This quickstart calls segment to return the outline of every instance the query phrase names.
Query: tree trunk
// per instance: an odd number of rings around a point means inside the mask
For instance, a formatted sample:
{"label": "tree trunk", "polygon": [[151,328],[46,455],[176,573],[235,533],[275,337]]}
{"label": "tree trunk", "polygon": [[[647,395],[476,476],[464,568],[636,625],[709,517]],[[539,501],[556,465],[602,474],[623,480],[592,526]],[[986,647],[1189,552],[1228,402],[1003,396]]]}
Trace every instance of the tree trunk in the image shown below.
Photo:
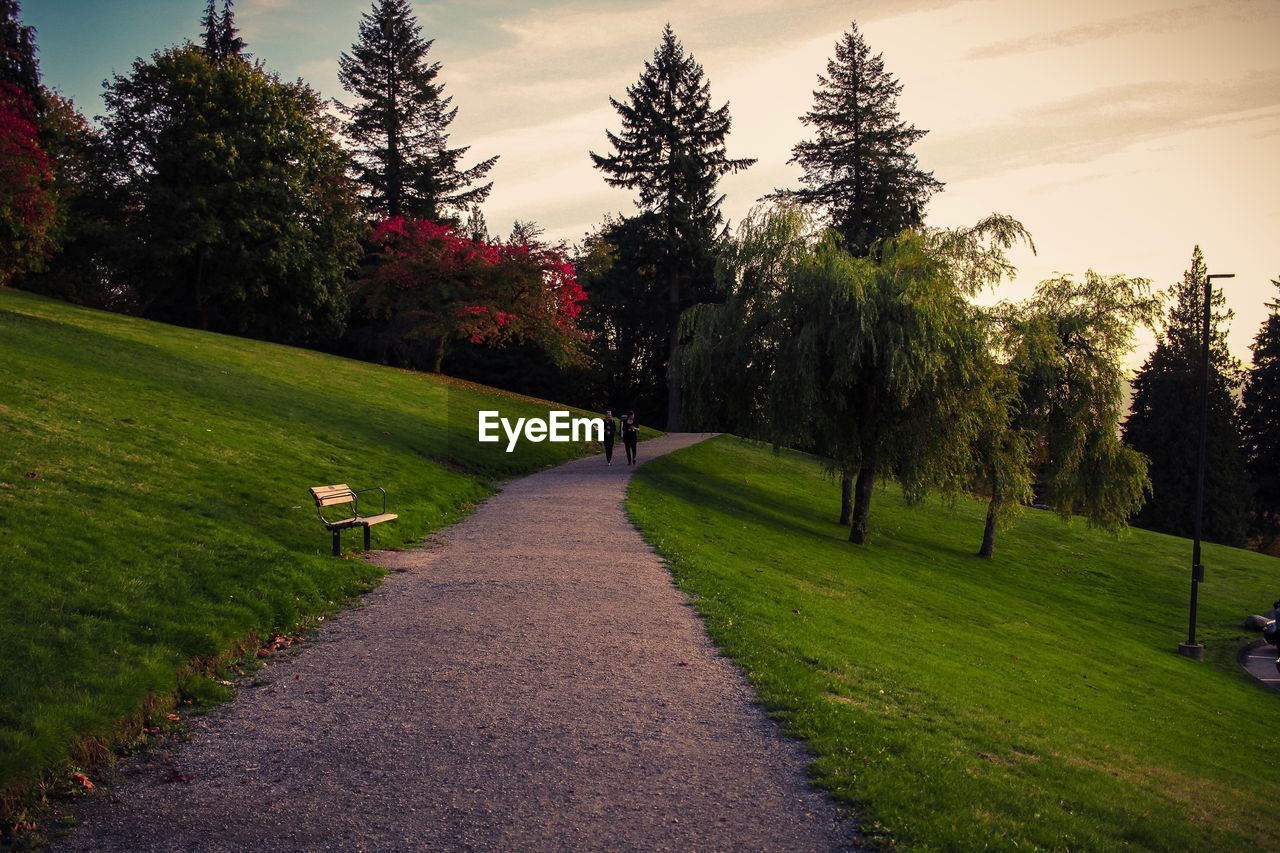
{"label": "tree trunk", "polygon": [[994,543],[996,524],[996,520],[1003,503],[999,480],[997,476],[995,463],[991,462],[989,466],[989,481],[991,489],[991,497],[988,508],[982,544],[978,556],[984,558],[992,558],[994,551]]}
{"label": "tree trunk", "polygon": [[432,372],[436,374],[441,374],[446,350],[446,340],[443,336],[438,339],[435,351],[433,355],[432,368]]}
{"label": "tree trunk", "polygon": [[839,524],[843,525],[847,525],[851,524],[852,516],[852,504],[853,480],[851,474],[846,470],[842,470],[840,479],[841,491],[841,508]]}
{"label": "tree trunk", "polygon": [[994,543],[997,513],[1002,501],[998,495],[993,495],[989,504],[982,543],[978,556],[985,558],[992,558],[994,551]]}
{"label": "tree trunk", "polygon": [[859,469],[855,487],[852,524],[849,539],[852,543],[862,545],[868,541],[868,525],[870,505],[873,491],[875,474],[874,466],[867,466]]}

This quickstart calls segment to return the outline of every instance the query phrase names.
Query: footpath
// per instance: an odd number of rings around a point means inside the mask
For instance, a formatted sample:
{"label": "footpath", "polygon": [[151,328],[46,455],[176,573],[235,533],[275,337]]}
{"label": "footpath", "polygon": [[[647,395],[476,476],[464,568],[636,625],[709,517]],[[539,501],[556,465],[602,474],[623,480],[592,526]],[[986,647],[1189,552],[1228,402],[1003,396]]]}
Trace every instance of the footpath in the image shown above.
{"label": "footpath", "polygon": [[[662,563],[628,521],[623,503],[631,470],[617,454],[611,467],[593,456],[511,482],[466,520],[438,534],[426,548],[374,556],[392,572],[362,603],[330,619],[310,641],[265,667],[230,703],[192,721],[189,742],[119,763],[112,786],[72,808],[81,825],[55,847],[86,850],[713,849],[836,849],[854,846],[856,830],[803,775],[808,758],[762,711],[738,669],[718,653]],[[707,436],[676,433],[639,445],[646,460],[700,441]]]}

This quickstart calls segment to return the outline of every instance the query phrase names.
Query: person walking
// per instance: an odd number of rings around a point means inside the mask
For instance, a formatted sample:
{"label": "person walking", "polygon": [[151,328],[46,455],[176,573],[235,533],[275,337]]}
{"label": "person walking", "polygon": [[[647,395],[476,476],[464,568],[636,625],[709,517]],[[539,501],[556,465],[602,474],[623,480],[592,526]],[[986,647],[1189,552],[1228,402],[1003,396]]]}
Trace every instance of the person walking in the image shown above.
{"label": "person walking", "polygon": [[637,461],[638,426],[634,410],[630,410],[622,419],[622,436],[629,466]]}
{"label": "person walking", "polygon": [[606,410],[604,416],[603,439],[606,464],[611,465],[617,427],[617,423],[612,414],[611,410]]}

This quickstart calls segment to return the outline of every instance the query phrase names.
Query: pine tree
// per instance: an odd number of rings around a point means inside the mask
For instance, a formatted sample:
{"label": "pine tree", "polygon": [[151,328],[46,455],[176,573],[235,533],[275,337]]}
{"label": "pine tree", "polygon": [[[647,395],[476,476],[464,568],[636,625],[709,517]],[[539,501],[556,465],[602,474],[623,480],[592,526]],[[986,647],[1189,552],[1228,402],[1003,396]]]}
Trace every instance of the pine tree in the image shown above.
{"label": "pine tree", "polygon": [[222,58],[238,57],[242,55],[245,47],[244,41],[240,38],[238,29],[234,23],[233,0],[224,0],[218,33],[218,41],[219,53]]}
{"label": "pine tree", "polygon": [[216,10],[216,0],[208,0],[205,13],[201,21],[203,46],[206,54],[217,60],[242,56],[246,44],[238,35],[239,31],[234,22],[233,0],[224,0],[221,15]]}
{"label": "pine tree", "polygon": [[[1275,536],[1280,530],[1280,298],[1268,303],[1271,312],[1254,339],[1252,365],[1243,392],[1241,417],[1246,465],[1256,489],[1256,527],[1267,537]],[[1280,289],[1280,278],[1272,282]]]}
{"label": "pine tree", "polygon": [[928,132],[900,120],[896,101],[903,87],[885,68],[881,53],[872,56],[856,24],[851,24],[850,30],[837,42],[835,57],[828,61],[826,76],[818,75],[819,88],[814,91],[814,107],[800,119],[817,132],[815,137],[795,145],[790,162],[803,166],[802,186],[793,194],[798,201],[826,210],[831,225],[843,235],[847,251],[856,256],[866,256],[877,242],[896,235],[905,228],[921,225],[926,202],[944,186],[929,173],[920,170],[910,147]]}
{"label": "pine tree", "polygon": [[0,0],[0,56],[0,83],[7,83],[16,86],[32,101],[38,111],[42,111],[45,103],[38,62],[34,28],[23,24],[20,19],[21,7],[19,0]]}
{"label": "pine tree", "polygon": [[492,190],[492,182],[482,182],[498,158],[493,156],[467,169],[460,166],[468,147],[450,148],[448,129],[458,111],[443,94],[444,84],[436,81],[442,66],[427,59],[434,40],[426,40],[407,0],[377,0],[359,25],[359,40],[339,60],[339,79],[344,88],[359,100],[354,106],[338,105],[348,119],[345,131],[357,148],[357,175],[374,210],[391,217],[404,216],[441,220],[484,200]]}
{"label": "pine tree", "polygon": [[[628,102],[609,99],[623,120],[620,134],[606,133],[615,153],[603,157],[591,151],[592,160],[610,186],[639,190],[638,205],[644,213],[656,215],[661,239],[657,266],[667,285],[669,345],[668,364],[673,363],[680,344],[679,317],[683,310],[698,301],[698,288],[711,280],[716,242],[723,235],[722,196],[717,190],[720,177],[751,167],[755,159],[730,159],[724,145],[731,126],[728,102],[714,110],[703,68],[684,49],[668,23],[659,46],[636,84],[627,88]],[[681,406],[679,377],[668,368],[667,430],[679,430]]]}
{"label": "pine tree", "polygon": [[203,49],[210,57],[218,57],[220,50],[220,19],[216,7],[216,0],[207,0],[206,11],[201,21]]}
{"label": "pine tree", "polygon": [[[1180,536],[1190,536],[1193,530],[1201,404],[1200,387],[1200,361],[1203,320],[1203,288],[1207,269],[1198,245],[1183,279],[1171,288],[1169,316],[1155,347],[1134,380],[1130,414],[1124,426],[1124,441],[1149,458],[1152,497],[1134,520],[1140,526]],[[1241,364],[1228,351],[1225,328],[1234,314],[1225,308],[1225,294],[1219,289],[1214,292],[1211,311],[1209,402],[1203,533],[1205,539],[1237,546],[1246,541],[1250,502],[1250,486],[1242,455],[1237,400],[1241,384]]]}

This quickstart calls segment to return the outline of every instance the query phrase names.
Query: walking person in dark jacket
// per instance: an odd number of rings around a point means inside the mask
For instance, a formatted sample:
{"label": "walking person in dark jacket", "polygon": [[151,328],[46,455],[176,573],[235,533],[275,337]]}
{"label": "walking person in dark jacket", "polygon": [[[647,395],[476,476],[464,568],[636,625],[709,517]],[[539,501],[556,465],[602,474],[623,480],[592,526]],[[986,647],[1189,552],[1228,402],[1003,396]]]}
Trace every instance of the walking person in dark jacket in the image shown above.
{"label": "walking person in dark jacket", "polygon": [[627,456],[628,464],[634,464],[637,460],[638,426],[634,410],[630,410],[622,419],[622,437]]}
{"label": "walking person in dark jacket", "polygon": [[606,463],[611,465],[617,427],[617,423],[610,410],[606,410],[604,417],[603,438]]}

